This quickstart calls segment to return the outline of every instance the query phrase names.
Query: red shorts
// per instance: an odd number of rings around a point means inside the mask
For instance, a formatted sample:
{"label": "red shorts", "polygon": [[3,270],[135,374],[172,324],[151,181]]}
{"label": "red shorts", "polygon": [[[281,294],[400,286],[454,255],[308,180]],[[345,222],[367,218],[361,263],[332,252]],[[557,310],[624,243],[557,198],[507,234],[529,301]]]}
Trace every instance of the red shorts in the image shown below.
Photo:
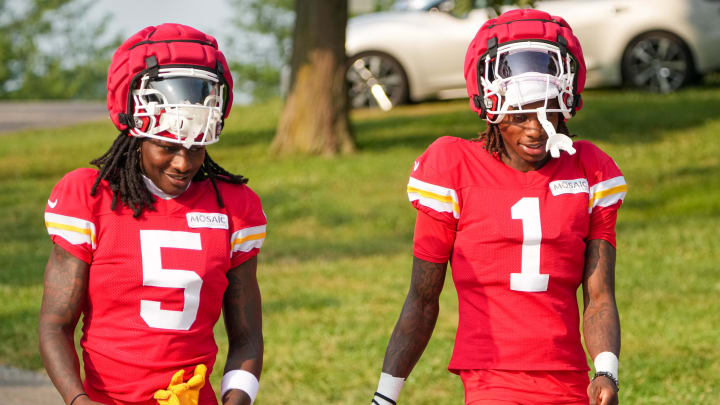
{"label": "red shorts", "polygon": [[586,391],[589,384],[589,379],[586,371],[518,371],[496,370],[460,370],[460,375],[465,388],[465,405],[529,405],[542,404],[587,405],[589,401]]}

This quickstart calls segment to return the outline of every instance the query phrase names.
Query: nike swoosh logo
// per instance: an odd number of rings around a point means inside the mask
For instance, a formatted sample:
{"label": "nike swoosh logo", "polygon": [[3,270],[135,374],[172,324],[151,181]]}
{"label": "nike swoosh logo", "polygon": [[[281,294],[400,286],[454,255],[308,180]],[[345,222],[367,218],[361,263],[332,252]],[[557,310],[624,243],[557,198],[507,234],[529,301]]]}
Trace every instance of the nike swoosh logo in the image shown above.
{"label": "nike swoosh logo", "polygon": [[56,204],[57,205],[58,200],[56,197],[55,201],[52,201],[48,200],[48,204],[50,207],[51,208],[55,208]]}
{"label": "nike swoosh logo", "polygon": [[413,171],[416,171],[417,170],[419,166],[419,162],[416,162],[414,163],[414,167]]}

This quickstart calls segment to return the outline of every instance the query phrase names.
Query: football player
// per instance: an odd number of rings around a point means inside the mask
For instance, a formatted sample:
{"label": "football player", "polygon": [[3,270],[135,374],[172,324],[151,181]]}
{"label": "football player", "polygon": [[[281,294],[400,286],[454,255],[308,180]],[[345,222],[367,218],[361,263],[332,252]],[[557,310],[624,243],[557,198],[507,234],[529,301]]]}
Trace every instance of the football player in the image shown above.
{"label": "football player", "polygon": [[[387,347],[378,388],[371,403],[380,405],[395,404],[405,381],[430,339],[439,311],[439,299],[449,260],[459,300],[459,322],[449,370],[460,376],[465,388],[465,404],[617,404],[620,325],[614,296],[615,226],[618,210],[626,193],[627,185],[615,161],[589,141],[572,142],[565,122],[580,110],[586,70],[579,42],[564,19],[536,10],[512,10],[484,23],[468,47],[464,71],[471,108],[489,124],[485,132],[472,141],[451,137],[438,138],[413,164],[407,189],[411,203],[418,210],[414,236],[414,259],[409,293]],[[583,286],[583,336],[596,371],[591,382],[581,340],[576,290]]]}
{"label": "football player", "polygon": [[[266,220],[259,198],[246,184],[248,179],[228,172],[211,159],[205,147],[217,141],[232,105],[232,79],[225,59],[214,38],[186,25],[164,24],[145,28],[125,41],[116,52],[109,68],[107,104],[112,121],[121,132],[107,152],[91,162],[99,169],[82,168],[67,173],[51,191],[45,214],[46,227],[54,244],[45,272],[44,292],[39,323],[40,352],[49,375],[66,404],[201,405],[217,404],[216,395],[207,380],[213,371],[217,350],[212,330],[223,310],[229,345],[221,389],[222,404],[252,404],[257,393],[263,358],[261,299],[256,277],[257,255],[265,239]],[[81,379],[73,332],[82,313],[83,321],[81,344],[85,379]]]}

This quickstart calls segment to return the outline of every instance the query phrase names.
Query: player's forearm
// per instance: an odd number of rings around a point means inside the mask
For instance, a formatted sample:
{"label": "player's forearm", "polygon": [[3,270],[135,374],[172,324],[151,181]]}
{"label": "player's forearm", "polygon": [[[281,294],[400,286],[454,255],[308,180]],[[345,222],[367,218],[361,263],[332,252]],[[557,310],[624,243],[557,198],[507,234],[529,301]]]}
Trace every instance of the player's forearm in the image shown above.
{"label": "player's forearm", "polygon": [[[257,393],[258,381],[261,374],[263,363],[263,349],[264,351],[263,339],[260,326],[256,329],[245,329],[238,331],[236,328],[232,333],[228,331],[230,339],[230,343],[224,371],[225,376],[237,370],[250,373],[255,377],[255,381],[250,383],[251,387],[255,383],[255,393]],[[246,391],[252,391],[252,389],[229,389],[223,397],[222,400],[223,405],[248,405],[252,403],[251,395]],[[246,382],[253,379],[245,377]],[[253,333],[254,330],[260,333]]]}
{"label": "player's forearm", "polygon": [[613,299],[612,301],[604,302],[591,303],[586,310],[583,319],[583,333],[587,349],[593,360],[599,353],[609,351],[619,356],[621,342],[620,333],[620,325],[618,311]]}
{"label": "player's forearm", "polygon": [[386,350],[382,371],[396,377],[407,378],[426,348],[435,326],[439,311],[439,302],[424,302],[416,297],[408,295],[401,314],[396,324]]}
{"label": "player's forearm", "polygon": [[73,333],[49,322],[41,315],[40,319],[39,334],[39,349],[41,357],[50,378],[58,391],[64,399],[66,403],[79,393],[85,392],[80,377],[80,370],[79,361],[75,350]]}
{"label": "player's forearm", "polygon": [[262,335],[252,334],[248,334],[241,340],[231,341],[225,366],[225,372],[232,370],[244,370],[250,372],[259,378],[261,373],[263,364],[263,355],[264,347]]}
{"label": "player's forearm", "polygon": [[225,368],[226,373],[232,370],[245,370],[259,378],[262,370],[264,345],[263,340],[262,325],[261,296],[256,277],[257,259],[253,258],[229,271],[227,276],[229,283],[225,293],[223,305],[226,330],[228,335],[229,347]]}
{"label": "player's forearm", "polygon": [[43,295],[38,328],[40,354],[49,376],[66,402],[84,391],[80,377],[80,368],[74,344],[74,331],[86,301],[87,281],[89,266],[60,247],[56,245],[53,249],[45,271]]}
{"label": "player's forearm", "polygon": [[410,373],[422,354],[433,332],[439,312],[439,297],[443,287],[447,263],[435,263],[422,260],[415,257],[413,263],[411,285],[401,313],[387,347],[383,364],[383,372],[396,377],[406,378]]}
{"label": "player's forearm", "polygon": [[586,249],[585,272],[583,286],[584,301],[585,307],[583,318],[583,333],[587,349],[592,358],[602,352],[608,351],[618,355],[620,350],[620,322],[614,293],[615,249],[607,242],[603,240],[590,240]]}

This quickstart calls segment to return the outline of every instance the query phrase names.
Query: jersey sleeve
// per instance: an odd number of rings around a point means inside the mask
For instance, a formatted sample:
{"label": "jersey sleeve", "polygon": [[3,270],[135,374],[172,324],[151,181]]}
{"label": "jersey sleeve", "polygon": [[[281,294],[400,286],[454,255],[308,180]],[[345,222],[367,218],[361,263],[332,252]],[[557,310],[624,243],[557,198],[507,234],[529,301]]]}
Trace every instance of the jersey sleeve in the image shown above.
{"label": "jersey sleeve", "polygon": [[419,259],[430,262],[437,263],[446,263],[450,258],[455,240],[456,230],[445,223],[437,220],[420,209],[417,214],[413,242],[413,255]]}
{"label": "jersey sleeve", "polygon": [[233,193],[231,203],[227,197],[223,196],[224,200],[232,204],[230,213],[232,226],[230,241],[230,252],[231,268],[235,267],[257,255],[265,240],[266,234],[267,219],[262,207],[260,199],[257,194],[248,187],[244,185],[240,187],[234,187],[235,192]]}
{"label": "jersey sleeve", "polygon": [[616,246],[615,227],[618,211],[626,195],[627,185],[624,176],[616,163],[606,154],[599,149],[593,146],[592,153],[586,160],[590,163],[586,167],[590,191],[588,208],[590,215],[590,228],[587,240],[602,239],[607,241],[614,247]]}
{"label": "jersey sleeve", "polygon": [[97,173],[91,169],[78,169],[67,174],[55,185],[46,204],[45,217],[45,224],[52,241],[79,259],[89,264],[92,260],[93,253],[97,245],[97,231],[95,219],[91,208],[89,192]]}
{"label": "jersey sleeve", "polygon": [[415,257],[427,261],[437,263],[443,263],[447,262],[452,252],[458,220],[460,216],[461,204],[456,190],[453,157],[458,156],[451,151],[457,139],[449,137],[442,137],[432,144],[414,163],[407,187],[408,197],[413,206],[418,210],[413,241],[413,253]]}
{"label": "jersey sleeve", "polygon": [[452,228],[456,228],[460,215],[461,203],[454,185],[454,180],[452,158],[452,148],[455,138],[443,137],[433,143],[414,163],[407,187],[408,196],[409,200],[416,209],[448,225]]}

